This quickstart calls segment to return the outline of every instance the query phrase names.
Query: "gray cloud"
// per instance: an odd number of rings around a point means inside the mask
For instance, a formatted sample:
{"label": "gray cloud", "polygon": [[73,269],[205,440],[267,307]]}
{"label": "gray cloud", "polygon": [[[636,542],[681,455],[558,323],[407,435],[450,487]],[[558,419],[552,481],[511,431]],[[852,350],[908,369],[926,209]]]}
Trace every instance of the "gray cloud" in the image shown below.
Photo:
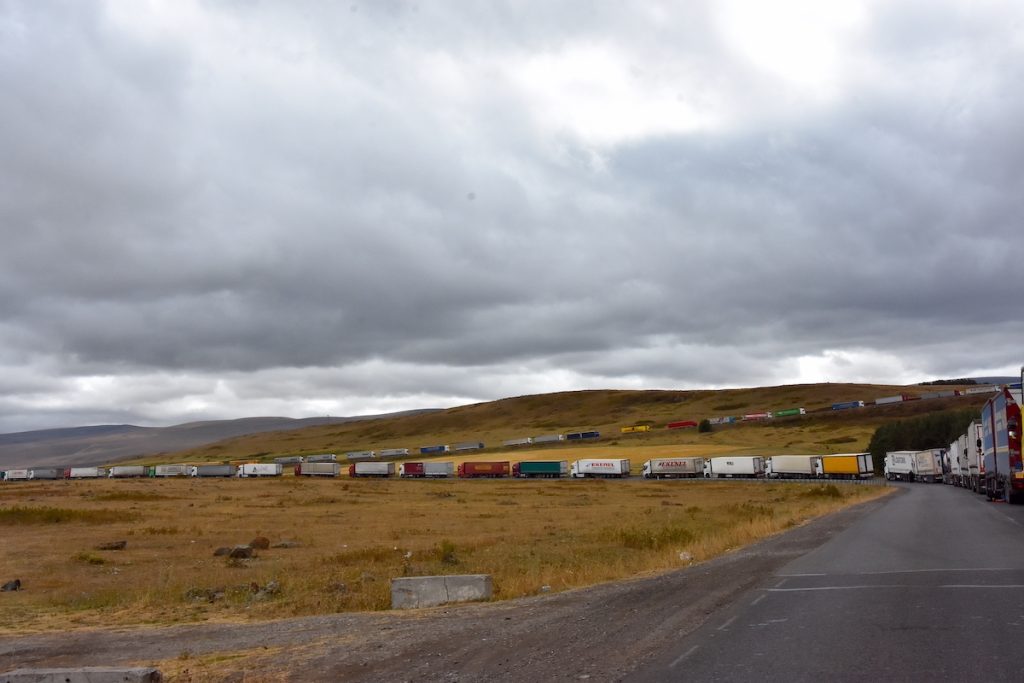
{"label": "gray cloud", "polygon": [[483,5],[182,3],[156,9],[119,1],[67,4],[11,2],[0,8],[0,238],[0,432],[86,422],[169,423],[177,420],[264,414],[372,413],[571,388],[733,386],[815,380],[901,382],[933,376],[1006,371],[1019,364],[1020,323],[1014,317],[1024,156],[1019,135],[1021,49],[1011,35],[1022,14],[1014,4],[863,3],[850,25],[791,34],[772,23],[744,43],[723,4],[667,3],[634,11],[614,2]]}

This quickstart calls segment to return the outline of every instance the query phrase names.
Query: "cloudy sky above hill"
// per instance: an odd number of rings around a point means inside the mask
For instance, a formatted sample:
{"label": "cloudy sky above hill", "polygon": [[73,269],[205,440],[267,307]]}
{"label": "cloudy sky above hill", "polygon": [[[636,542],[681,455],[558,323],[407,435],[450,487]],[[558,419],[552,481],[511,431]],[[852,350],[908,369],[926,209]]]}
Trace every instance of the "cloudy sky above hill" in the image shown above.
{"label": "cloudy sky above hill", "polygon": [[825,381],[904,383],[940,377],[1015,373],[1024,359],[1021,293],[1024,280],[1024,6],[1015,2],[817,2],[813,0],[682,2],[170,2],[0,1],[0,431],[114,422],[153,424],[259,415],[347,415],[450,405],[514,395],[583,388],[708,388]]}

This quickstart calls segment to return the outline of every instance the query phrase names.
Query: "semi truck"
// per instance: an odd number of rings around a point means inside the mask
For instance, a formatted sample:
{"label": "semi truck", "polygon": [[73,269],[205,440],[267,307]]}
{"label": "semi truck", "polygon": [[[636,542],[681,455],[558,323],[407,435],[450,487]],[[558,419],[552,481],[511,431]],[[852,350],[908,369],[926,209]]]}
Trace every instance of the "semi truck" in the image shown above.
{"label": "semi truck", "polygon": [[363,477],[391,477],[396,473],[395,463],[391,462],[357,462],[350,465],[348,469],[349,476],[354,478]]}
{"label": "semi truck", "polygon": [[946,450],[944,468],[944,483],[959,486],[963,486],[963,482],[965,478],[966,466],[966,434],[963,434],[949,444]]}
{"label": "semi truck", "polygon": [[624,478],[630,476],[630,460],[626,459],[581,459],[572,463],[569,475],[573,478]]}
{"label": "semi truck", "polygon": [[247,463],[239,466],[237,470],[237,476],[243,478],[272,477],[282,476],[283,472],[283,466],[279,463]]}
{"label": "semi truck", "polygon": [[284,465],[292,465],[304,462],[304,457],[299,455],[294,455],[290,456],[282,456],[273,458],[273,463]]}
{"label": "semi truck", "polygon": [[475,441],[473,442],[464,442],[455,444],[455,451],[459,452],[485,449],[485,445],[483,442]]}
{"label": "semi truck", "polygon": [[835,411],[842,410],[860,408],[864,407],[864,401],[860,400],[861,401],[849,401],[836,403],[832,405],[831,409]]}
{"label": "semi truck", "polygon": [[566,437],[562,434],[548,434],[544,435],[540,435],[532,437],[533,444],[554,443],[564,441]]}
{"label": "semi truck", "polygon": [[157,465],[150,468],[147,474],[150,477],[162,478],[175,477],[184,477],[189,475],[189,466],[182,464],[174,464],[172,465]]}
{"label": "semi truck", "polygon": [[54,480],[63,478],[63,468],[43,467],[38,468],[30,468],[28,478],[31,480]]}
{"label": "semi truck", "polygon": [[336,477],[340,475],[341,465],[336,462],[308,462],[297,464],[294,468],[294,476],[323,477]]}
{"label": "semi truck", "polygon": [[332,453],[326,454],[317,454],[306,456],[305,462],[309,463],[334,462],[337,462],[337,455]]}
{"label": "semi truck", "polygon": [[916,451],[892,451],[886,453],[883,471],[885,478],[888,480],[914,481],[916,474]]}
{"label": "semi truck", "polygon": [[377,457],[377,453],[372,450],[365,450],[361,451],[355,451],[345,452],[346,460],[353,461],[373,459]]}
{"label": "semi truck", "polygon": [[562,460],[558,461],[554,460],[531,460],[527,461],[520,461],[513,464],[512,469],[512,476],[520,478],[560,478],[568,475],[569,471],[569,466],[568,461]]}
{"label": "semi truck", "polygon": [[522,438],[518,438],[506,440],[503,442],[503,446],[509,447],[533,445],[533,437],[524,437]]}
{"label": "semi truck", "polygon": [[698,427],[698,422],[693,420],[681,420],[679,421],[669,422],[666,426],[667,429],[680,429],[693,428]]}
{"label": "semi truck", "polygon": [[741,421],[762,421],[771,420],[773,416],[771,412],[760,412],[756,413],[746,414],[741,417]]}
{"label": "semi truck", "polygon": [[597,439],[600,437],[600,433],[594,429],[590,431],[583,431],[568,433],[565,435],[565,439],[569,441],[577,441],[582,440]]}
{"label": "semi truck", "polygon": [[407,456],[411,453],[408,448],[391,448],[387,449],[382,449],[379,453],[380,457],[384,458],[395,457],[403,457]]}
{"label": "semi truck", "polygon": [[874,468],[871,453],[844,453],[842,454],[829,454],[820,456],[817,460],[817,474],[818,478],[839,479],[868,479],[874,477]]}
{"label": "semi truck", "polygon": [[419,450],[420,454],[438,454],[447,453],[451,451],[449,445],[435,445],[433,446],[428,446],[420,447]]}
{"label": "semi truck", "polygon": [[73,467],[65,469],[64,476],[67,479],[103,478],[107,476],[106,469],[99,467]]}
{"label": "semi truck", "polygon": [[190,476],[204,478],[232,477],[237,474],[237,468],[229,464],[210,464],[206,465],[201,465],[193,466],[190,471]]}
{"label": "semi truck", "polygon": [[765,472],[765,459],[761,456],[722,456],[705,459],[705,477],[710,478],[761,478]]}
{"label": "semi truck", "polygon": [[982,448],[983,431],[981,421],[975,419],[969,425],[965,434],[967,446],[966,453],[969,479],[965,486],[978,494],[983,491],[984,474]]}
{"label": "semi truck", "polygon": [[777,418],[784,417],[799,416],[806,415],[806,410],[802,407],[798,408],[794,408],[777,411],[773,412],[773,417]]}
{"label": "semi truck", "polygon": [[638,433],[649,432],[651,429],[650,425],[632,425],[628,426],[620,427],[620,432],[624,434],[631,433]]}
{"label": "semi truck", "polygon": [[127,466],[115,466],[111,467],[108,473],[108,478],[137,478],[146,477],[148,473],[148,467],[139,465],[131,465]]}
{"label": "semi truck", "polygon": [[1009,503],[1018,503],[1024,495],[1024,464],[1021,453],[1021,390],[1007,387],[986,401],[981,413],[985,492],[988,500],[1001,499]]}
{"label": "semi truck", "polygon": [[30,469],[12,469],[4,471],[4,481],[19,481],[28,480],[30,477]]}
{"label": "semi truck", "polygon": [[942,479],[941,458],[941,449],[927,449],[915,452],[915,480],[927,483],[941,483]]}
{"label": "semi truck", "polygon": [[454,464],[449,461],[442,462],[429,461],[423,462],[410,462],[402,463],[399,468],[399,476],[405,478],[442,478],[453,477],[455,470]]}
{"label": "semi truck", "polygon": [[466,461],[458,465],[457,470],[457,476],[461,478],[498,478],[509,477],[511,470],[511,465],[509,461],[494,461],[490,462],[476,461]]}
{"label": "semi truck", "polygon": [[810,455],[775,455],[766,459],[765,476],[769,478],[788,479],[808,479],[817,477],[817,464],[818,456]]}
{"label": "semi truck", "polygon": [[644,462],[641,469],[641,476],[646,479],[681,478],[694,478],[703,477],[704,457],[678,457],[676,458],[656,458]]}

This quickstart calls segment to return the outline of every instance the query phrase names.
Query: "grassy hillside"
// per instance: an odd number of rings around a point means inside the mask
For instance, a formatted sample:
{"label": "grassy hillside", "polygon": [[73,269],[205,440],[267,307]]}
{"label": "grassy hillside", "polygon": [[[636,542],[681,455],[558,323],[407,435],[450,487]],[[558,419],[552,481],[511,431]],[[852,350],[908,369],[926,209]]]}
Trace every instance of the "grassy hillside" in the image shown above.
{"label": "grassy hillside", "polygon": [[[918,401],[839,412],[829,410],[834,402],[864,400],[903,393],[915,395],[936,390],[932,387],[843,384],[817,384],[711,391],[577,391],[510,398],[430,413],[245,436],[146,460],[146,462],[256,460],[285,455],[408,447],[413,453],[419,446],[474,441],[487,443],[487,454],[504,453],[513,458],[528,452],[532,458],[553,449],[540,447],[521,449],[499,447],[503,440],[542,434],[594,429],[601,431],[602,439],[594,444],[573,445],[572,449],[620,447],[625,458],[633,447],[669,447],[675,445],[709,447],[709,452],[766,453],[820,453],[864,450],[876,426],[886,421],[949,408],[981,407],[986,397],[974,396]],[[804,406],[809,415],[768,422],[718,427],[710,434],[699,434],[695,429],[667,430],[663,426],[670,421],[780,410]],[[621,426],[650,423],[652,432],[636,434],[620,434]]]}

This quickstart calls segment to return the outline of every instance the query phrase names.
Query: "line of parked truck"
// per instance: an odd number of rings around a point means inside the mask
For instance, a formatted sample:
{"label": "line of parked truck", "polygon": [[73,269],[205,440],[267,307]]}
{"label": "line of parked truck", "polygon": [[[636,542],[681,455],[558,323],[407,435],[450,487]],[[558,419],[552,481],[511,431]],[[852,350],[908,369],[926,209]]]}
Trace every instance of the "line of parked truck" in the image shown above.
{"label": "line of parked truck", "polygon": [[[822,455],[733,456],[656,458],[643,462],[639,474],[646,479],[697,478],[857,479],[873,477],[872,457],[866,453]],[[570,462],[566,460],[472,461],[459,463],[436,461],[401,462],[381,461],[363,461],[350,464],[346,471],[350,477],[452,478],[623,478],[631,476],[630,459],[612,458],[590,458]],[[283,463],[245,463],[240,465],[222,464],[188,465],[182,464],[149,466],[129,465],[109,467],[39,468],[8,470],[2,473],[6,481],[56,479],[215,477],[278,477],[284,475],[285,467]],[[321,460],[296,463],[292,470],[295,476],[322,477],[339,477],[344,470],[338,461]]]}
{"label": "line of parked truck", "polygon": [[884,474],[887,479],[933,483],[944,483],[965,488],[984,495],[990,500],[1003,500],[1009,503],[1024,502],[1024,461],[1021,453],[1022,393],[1019,385],[1010,385],[999,389],[984,405],[978,417],[969,424],[965,432],[945,447],[914,451],[893,451],[886,454]]}

